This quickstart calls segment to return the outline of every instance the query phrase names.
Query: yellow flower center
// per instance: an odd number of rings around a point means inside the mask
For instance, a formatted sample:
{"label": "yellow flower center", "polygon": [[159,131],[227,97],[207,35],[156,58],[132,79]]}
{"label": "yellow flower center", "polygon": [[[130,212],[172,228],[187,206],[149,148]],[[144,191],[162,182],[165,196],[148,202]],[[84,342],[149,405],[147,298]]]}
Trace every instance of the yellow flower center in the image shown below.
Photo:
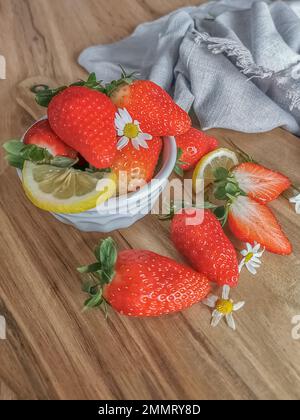
{"label": "yellow flower center", "polygon": [[233,312],[233,304],[230,300],[220,299],[219,299],[216,304],[216,310],[224,315],[227,315]]}
{"label": "yellow flower center", "polygon": [[248,253],[245,258],[245,262],[247,263],[248,262],[253,258],[254,254],[252,253]]}
{"label": "yellow flower center", "polygon": [[127,123],[124,129],[124,137],[125,135],[128,139],[129,138],[133,139],[137,137],[139,133],[139,127],[136,125],[132,123]]}

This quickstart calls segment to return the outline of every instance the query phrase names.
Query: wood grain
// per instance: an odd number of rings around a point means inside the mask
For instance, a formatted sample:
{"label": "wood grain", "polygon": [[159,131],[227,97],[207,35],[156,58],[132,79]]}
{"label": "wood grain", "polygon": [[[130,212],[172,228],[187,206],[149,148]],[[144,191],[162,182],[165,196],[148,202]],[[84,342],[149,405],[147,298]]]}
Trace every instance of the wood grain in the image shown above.
{"label": "wood grain", "polygon": [[[14,170],[7,167],[1,150],[0,165],[0,238],[0,313],[7,319],[7,340],[0,341],[0,399],[165,399],[300,399],[299,341],[291,340],[292,317],[300,314],[300,245],[299,236],[300,220],[287,200],[290,192],[272,205],[294,246],[294,253],[289,258],[266,254],[258,276],[254,278],[246,272],[242,274],[240,286],[233,294],[234,300],[246,300],[246,307],[236,315],[238,330],[234,334],[223,324],[215,330],[210,327],[210,311],[200,304],[182,313],[156,319],[140,320],[121,317],[111,311],[107,322],[101,312],[81,313],[83,296],[80,290],[81,281],[74,268],[92,259],[92,250],[102,235],[81,233],[54,220],[50,215],[35,208],[26,200]],[[0,80],[0,142],[19,137],[32,122],[32,118],[16,103],[16,85],[26,78],[39,75],[65,83],[86,75],[76,63],[76,58],[82,49],[92,44],[113,42],[129,34],[139,23],[153,19],[186,4],[198,4],[199,0],[59,0],[0,0],[0,53],[7,59],[7,80]],[[300,188],[300,141],[280,128],[269,133],[248,135],[226,130],[212,130],[225,146],[229,139],[263,164],[286,173],[296,186]],[[131,247],[145,248],[181,260],[169,240],[168,222],[161,222],[154,216],[148,216],[129,229],[112,233],[120,249]]]}

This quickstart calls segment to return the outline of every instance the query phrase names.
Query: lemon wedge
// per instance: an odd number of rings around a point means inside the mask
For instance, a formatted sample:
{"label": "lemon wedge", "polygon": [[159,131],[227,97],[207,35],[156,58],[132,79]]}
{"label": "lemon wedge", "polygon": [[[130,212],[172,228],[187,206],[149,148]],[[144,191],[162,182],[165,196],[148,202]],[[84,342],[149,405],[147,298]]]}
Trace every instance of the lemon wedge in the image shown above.
{"label": "lemon wedge", "polygon": [[202,158],[198,163],[193,173],[193,188],[196,193],[203,187],[202,183],[198,183],[199,180],[204,181],[204,187],[210,184],[214,181],[214,170],[219,167],[227,168],[225,169],[229,170],[240,163],[237,156],[233,151],[225,148],[219,148],[209,153]]}
{"label": "lemon wedge", "polygon": [[23,185],[26,195],[33,204],[44,210],[59,213],[79,213],[94,208],[107,200],[115,194],[116,190],[116,177],[114,173],[105,173],[97,172],[93,173],[85,172],[71,168],[62,168],[49,165],[39,165],[26,161],[22,170]]}

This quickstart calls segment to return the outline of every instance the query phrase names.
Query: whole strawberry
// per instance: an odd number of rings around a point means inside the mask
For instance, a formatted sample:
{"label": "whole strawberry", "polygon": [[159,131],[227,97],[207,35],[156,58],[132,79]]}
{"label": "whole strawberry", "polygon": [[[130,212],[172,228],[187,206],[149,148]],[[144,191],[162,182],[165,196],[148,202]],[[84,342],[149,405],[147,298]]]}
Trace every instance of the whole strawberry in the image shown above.
{"label": "whole strawberry", "polygon": [[116,108],[108,97],[102,93],[84,86],[72,86],[67,88],[52,98],[48,108],[48,118],[51,127],[58,136],[68,145],[80,153],[88,163],[97,168],[109,168],[113,161],[117,151],[116,146],[117,140],[115,127],[114,123]]}
{"label": "whole strawberry", "polygon": [[119,108],[127,110],[133,119],[138,121],[144,133],[150,134],[154,136],[177,136],[188,131],[191,125],[191,121],[187,113],[175,103],[166,91],[152,81],[144,80],[134,80],[124,77],[119,81],[114,82],[107,86],[107,91],[115,105]]}
{"label": "whole strawberry", "polygon": [[119,181],[119,188],[125,191],[134,191],[147,183],[152,179],[160,154],[162,147],[162,139],[158,137],[153,137],[147,144],[149,148],[142,148],[136,149],[131,142],[125,147],[117,151],[117,154],[110,168],[118,175]]}
{"label": "whole strawberry", "polygon": [[124,315],[136,317],[153,317],[183,310],[204,299],[210,291],[208,279],[203,275],[173,260],[150,251],[140,250],[126,250],[117,254],[114,242],[111,238],[107,238],[96,248],[95,253],[98,262],[90,266],[82,267],[78,269],[81,273],[91,273],[97,283],[86,284],[84,289],[90,296],[84,306],[89,307],[96,307],[105,302],[109,303],[116,311]]}
{"label": "whole strawberry", "polygon": [[204,155],[214,150],[218,147],[218,141],[213,137],[209,136],[203,132],[194,128],[190,128],[190,130],[185,133],[181,135],[176,137],[176,141],[177,147],[181,152],[179,157],[180,161],[178,161],[175,171],[180,175],[182,175],[181,171],[184,171],[192,169]]}
{"label": "whole strawberry", "polygon": [[72,159],[76,158],[78,154],[74,149],[66,145],[54,132],[51,128],[47,119],[45,119],[34,124],[27,132],[24,138],[24,144],[29,144],[38,146],[46,149],[50,152],[52,156],[63,156],[68,157]]}
{"label": "whole strawberry", "polygon": [[219,285],[229,285],[231,288],[237,286],[239,276],[237,254],[232,244],[224,233],[221,225],[215,216],[209,210],[195,209],[185,209],[175,215],[171,224],[171,239],[178,250],[191,264],[193,268],[207,276],[210,281],[215,282]]}

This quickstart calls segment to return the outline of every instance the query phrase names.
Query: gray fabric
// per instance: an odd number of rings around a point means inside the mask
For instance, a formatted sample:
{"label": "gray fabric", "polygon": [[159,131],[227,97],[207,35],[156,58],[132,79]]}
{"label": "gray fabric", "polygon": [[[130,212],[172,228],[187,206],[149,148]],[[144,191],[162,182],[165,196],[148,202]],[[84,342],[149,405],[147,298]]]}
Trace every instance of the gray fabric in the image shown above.
{"label": "gray fabric", "polygon": [[173,94],[177,103],[187,111],[193,107],[203,129],[218,127],[228,128],[245,132],[262,132],[281,126],[296,134],[300,133],[300,1],[281,2],[264,2],[253,0],[225,0],[211,2],[200,6],[180,9],[156,21],[140,25],[130,37],[114,44],[91,47],[82,52],[78,62],[90,72],[95,71],[99,79],[109,81],[120,76],[120,63],[128,72],[138,70],[142,78],[149,78]]}

